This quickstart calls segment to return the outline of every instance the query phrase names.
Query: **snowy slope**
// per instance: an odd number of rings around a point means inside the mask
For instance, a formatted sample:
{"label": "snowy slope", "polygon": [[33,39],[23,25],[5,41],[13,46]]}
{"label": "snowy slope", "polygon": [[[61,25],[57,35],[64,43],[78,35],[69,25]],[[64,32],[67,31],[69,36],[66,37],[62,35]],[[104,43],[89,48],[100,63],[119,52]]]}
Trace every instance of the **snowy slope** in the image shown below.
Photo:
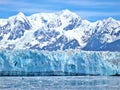
{"label": "snowy slope", "polygon": [[[34,14],[30,16],[26,16],[21,12],[14,16],[10,17],[7,19],[0,19],[0,49],[31,49],[48,50],[52,51],[54,50],[58,50],[73,49],[77,48],[85,50],[107,50],[114,51],[112,50],[119,51],[120,51],[119,45],[120,41],[120,21],[115,20],[112,18],[110,18],[94,22],[90,22],[86,20],[82,20],[78,15],[68,10],[63,10],[63,11],[52,13],[42,13]],[[114,44],[116,47],[116,48],[112,45]]]}
{"label": "snowy slope", "polygon": [[101,21],[98,21],[96,22],[97,24],[92,35],[89,40],[87,44],[83,49],[86,50],[95,50],[102,51],[100,50],[104,51],[102,50],[116,51],[120,51],[120,44],[119,46],[120,42],[120,22],[112,18],[107,18],[109,19],[105,19]]}

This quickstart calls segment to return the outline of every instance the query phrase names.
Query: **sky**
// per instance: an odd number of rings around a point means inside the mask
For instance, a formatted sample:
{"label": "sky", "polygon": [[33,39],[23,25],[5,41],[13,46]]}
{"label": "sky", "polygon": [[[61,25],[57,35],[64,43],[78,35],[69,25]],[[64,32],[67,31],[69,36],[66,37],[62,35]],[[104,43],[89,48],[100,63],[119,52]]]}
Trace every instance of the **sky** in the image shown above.
{"label": "sky", "polygon": [[0,18],[7,18],[11,16],[15,15],[20,12],[22,12],[26,15],[28,16],[32,14],[36,13],[57,12],[66,9],[67,9],[78,14],[81,18],[86,19],[90,21],[94,21],[102,19],[105,19],[109,17],[113,17],[115,19],[120,20],[120,0],[0,0]]}

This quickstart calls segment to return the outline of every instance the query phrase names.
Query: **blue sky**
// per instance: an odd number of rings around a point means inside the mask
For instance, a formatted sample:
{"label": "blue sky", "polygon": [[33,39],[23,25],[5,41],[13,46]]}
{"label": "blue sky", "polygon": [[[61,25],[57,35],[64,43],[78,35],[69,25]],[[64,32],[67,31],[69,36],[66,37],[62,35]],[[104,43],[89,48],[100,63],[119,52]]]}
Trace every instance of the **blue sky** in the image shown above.
{"label": "blue sky", "polygon": [[0,18],[8,18],[10,16],[17,14],[18,12],[22,12],[26,15],[30,15],[34,13],[47,12],[54,12],[62,10],[67,9],[78,14],[81,18],[86,19],[91,21],[95,21],[100,19],[109,18],[107,17],[112,17],[116,19],[120,20],[120,0],[0,0]]}

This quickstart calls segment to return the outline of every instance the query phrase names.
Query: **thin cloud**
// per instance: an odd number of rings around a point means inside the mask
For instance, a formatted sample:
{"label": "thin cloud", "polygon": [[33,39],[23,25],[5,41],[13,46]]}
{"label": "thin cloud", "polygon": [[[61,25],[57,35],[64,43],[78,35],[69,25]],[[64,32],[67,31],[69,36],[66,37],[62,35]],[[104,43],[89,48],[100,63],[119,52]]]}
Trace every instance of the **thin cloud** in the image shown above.
{"label": "thin cloud", "polygon": [[2,0],[4,1],[0,1],[0,5],[14,5],[20,3],[22,2],[20,1],[16,1],[12,0],[14,1],[8,0]]}
{"label": "thin cloud", "polygon": [[92,6],[101,6],[108,5],[106,6],[115,5],[120,5],[120,2],[118,2],[112,1],[114,2],[108,1],[110,2],[103,1],[93,0],[95,1],[90,0],[92,1],[88,0],[71,0],[67,1],[63,0],[54,0],[53,3],[57,3],[69,5],[78,6],[87,6],[85,7]]}
{"label": "thin cloud", "polygon": [[120,12],[113,12],[115,13],[111,12],[102,12],[88,11],[76,11],[76,12],[79,16],[83,18],[96,17],[104,17],[102,16],[107,17],[116,16],[120,16]]}
{"label": "thin cloud", "polygon": [[7,0],[1,0],[0,3],[1,4],[11,3],[11,1]]}
{"label": "thin cloud", "polygon": [[43,11],[54,11],[47,8],[54,8],[54,6],[52,5],[46,4],[32,3],[20,1],[16,1],[12,2],[9,0],[7,0],[3,2],[0,2],[0,5],[4,5],[7,7],[1,7],[0,10],[5,11],[10,10],[8,11],[12,11],[16,12],[14,11],[18,12],[22,12],[20,11],[25,12],[28,13],[26,12],[31,13]]}
{"label": "thin cloud", "polygon": [[37,13],[41,13],[42,11],[42,13],[55,12],[55,10],[42,9],[38,8],[36,9],[32,8],[26,9],[28,8],[23,8],[19,9],[14,10],[18,12],[19,12],[19,11],[32,14]]}
{"label": "thin cloud", "polygon": [[[20,10],[25,8],[30,10],[27,11],[31,10],[32,13],[33,10],[32,9],[36,10],[34,11],[41,9],[47,9],[53,11],[51,10],[59,9],[59,10],[64,8],[62,7],[66,8],[65,7],[69,9],[70,7],[70,9],[74,9],[74,7],[81,10],[82,9],[92,9],[101,8],[101,9],[109,6],[109,7],[113,5],[114,6],[120,5],[120,2],[100,2],[100,1],[98,2],[97,0],[91,1],[93,0],[89,1],[91,0],[71,0],[67,1],[63,0],[48,0],[49,3],[43,3],[45,4],[38,2],[40,3],[34,3],[22,1],[18,1],[14,0],[15,1],[8,0],[4,0],[0,2],[0,5],[4,5],[8,6],[4,8],[9,9],[14,9],[12,8],[20,9]],[[60,6],[64,5],[63,6],[63,7]],[[24,11],[23,9],[22,11]]]}

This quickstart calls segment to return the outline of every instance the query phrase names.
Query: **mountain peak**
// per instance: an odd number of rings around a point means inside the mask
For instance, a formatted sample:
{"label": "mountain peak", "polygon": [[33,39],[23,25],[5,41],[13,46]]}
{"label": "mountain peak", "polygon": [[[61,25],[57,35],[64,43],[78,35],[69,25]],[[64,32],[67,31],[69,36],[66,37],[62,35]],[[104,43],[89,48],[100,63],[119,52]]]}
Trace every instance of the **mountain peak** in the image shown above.
{"label": "mountain peak", "polygon": [[15,19],[23,22],[27,21],[27,19],[25,15],[23,14],[25,13],[19,12],[15,17],[17,18]]}
{"label": "mountain peak", "polygon": [[25,16],[24,13],[20,12],[16,15],[19,16],[24,17]]}
{"label": "mountain peak", "polygon": [[73,15],[74,14],[75,15],[77,14],[67,9],[64,10],[62,10],[63,15],[64,14],[68,14]]}
{"label": "mountain peak", "polygon": [[64,13],[74,13],[70,11],[71,10],[66,9],[61,11]]}
{"label": "mountain peak", "polygon": [[111,22],[117,21],[113,18],[111,17],[110,17],[107,19],[105,20]]}
{"label": "mountain peak", "polygon": [[75,13],[67,9],[57,12],[59,15],[63,15],[74,16],[72,17],[76,16],[74,17],[78,16],[77,17],[79,16]]}

